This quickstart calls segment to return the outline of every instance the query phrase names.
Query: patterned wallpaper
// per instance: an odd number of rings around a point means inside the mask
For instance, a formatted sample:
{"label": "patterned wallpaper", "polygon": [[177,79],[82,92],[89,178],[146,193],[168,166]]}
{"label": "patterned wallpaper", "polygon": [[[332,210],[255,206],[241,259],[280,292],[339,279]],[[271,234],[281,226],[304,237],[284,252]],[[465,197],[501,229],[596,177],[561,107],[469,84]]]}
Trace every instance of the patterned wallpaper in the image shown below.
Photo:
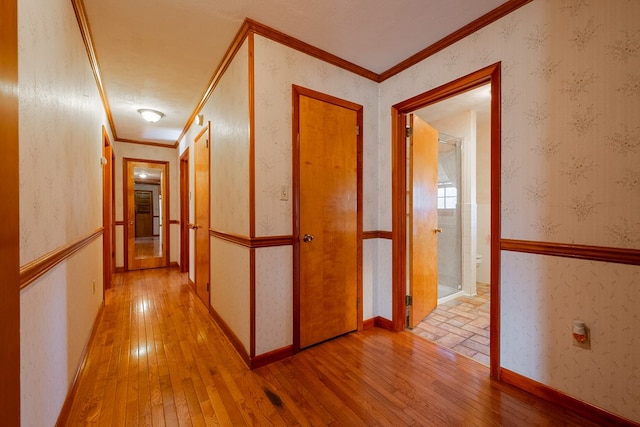
{"label": "patterned wallpaper", "polygon": [[[498,61],[502,67],[502,238],[506,238],[640,249],[640,138],[640,2],[633,0],[594,1],[584,0],[536,0],[380,85],[380,229],[391,228],[391,159],[389,109],[394,104]],[[502,254],[501,333],[502,362],[505,367],[621,415],[640,422],[640,388],[638,343],[630,341],[627,328],[638,331],[638,268],[583,261],[549,260],[542,256]],[[569,347],[571,319],[582,317],[593,330],[592,350],[579,352]],[[381,293],[381,306],[391,303],[391,285]],[[390,259],[381,269],[390,269]]]}
{"label": "patterned wallpaper", "polygon": [[102,225],[102,201],[101,196],[102,170],[99,161],[102,154],[102,126],[104,114],[92,72],[87,59],[73,11],[65,1],[57,0],[48,14],[41,11],[35,1],[20,2],[18,6],[19,23],[20,147],[20,261],[23,265],[47,253],[93,232]]}
{"label": "patterned wallpaper", "polygon": [[[376,230],[377,198],[377,117],[377,87],[375,83],[257,35],[255,39],[256,159],[256,235],[263,236],[292,235],[292,202],[291,193],[288,201],[280,201],[280,187],[285,184],[291,191],[292,179],[292,83],[301,86],[363,105],[364,170],[363,175],[364,197],[363,230]],[[293,343],[292,328],[292,256],[290,247],[258,251],[256,267],[256,355]],[[374,275],[365,275],[363,283],[363,308],[366,319],[372,317]],[[365,271],[375,266],[374,251],[367,251],[363,253]]]}
{"label": "patterned wallpaper", "polygon": [[[632,266],[508,252],[502,252],[502,288],[503,313],[501,326],[502,366],[587,402],[640,422],[640,334],[640,312],[636,309],[640,304],[640,267]],[[590,328],[591,351],[586,351],[572,345],[572,320],[582,320]]]}
{"label": "patterned wallpaper", "polygon": [[248,45],[245,41],[202,111],[206,120],[211,120],[211,142],[210,146],[211,162],[210,166],[211,174],[211,228],[220,231],[245,236],[249,236],[249,126],[248,81]]}
{"label": "patterned wallpaper", "polygon": [[[102,225],[102,171],[99,161],[102,154],[102,125],[107,122],[71,4],[68,0],[39,1],[21,0],[18,4],[20,139],[20,261],[23,265],[95,231]],[[21,291],[20,295],[21,423],[26,426],[52,425],[58,417],[102,300],[102,239],[96,239]],[[97,289],[93,293],[93,280]]]}
{"label": "patterned wallpaper", "polygon": [[377,192],[377,147],[376,143],[377,129],[376,117],[377,111],[377,84],[368,80],[260,36],[255,36],[256,155],[256,235],[261,236],[288,235],[292,234],[291,196],[287,202],[280,201],[279,192],[281,186],[286,184],[291,190],[292,160],[292,84],[294,84],[363,105],[364,117],[363,129],[364,147],[363,161],[364,165],[364,214],[363,222],[364,230],[377,230],[376,218]]}

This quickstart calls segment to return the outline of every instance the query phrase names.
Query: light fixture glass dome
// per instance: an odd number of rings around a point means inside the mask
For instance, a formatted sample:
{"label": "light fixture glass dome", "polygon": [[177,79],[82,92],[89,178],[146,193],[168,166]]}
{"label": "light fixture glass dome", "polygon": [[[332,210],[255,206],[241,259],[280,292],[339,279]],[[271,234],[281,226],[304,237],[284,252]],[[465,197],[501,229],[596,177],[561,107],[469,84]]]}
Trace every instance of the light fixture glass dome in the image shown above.
{"label": "light fixture glass dome", "polygon": [[138,111],[147,122],[154,123],[160,120],[164,115],[163,113],[155,110],[149,109],[139,109]]}

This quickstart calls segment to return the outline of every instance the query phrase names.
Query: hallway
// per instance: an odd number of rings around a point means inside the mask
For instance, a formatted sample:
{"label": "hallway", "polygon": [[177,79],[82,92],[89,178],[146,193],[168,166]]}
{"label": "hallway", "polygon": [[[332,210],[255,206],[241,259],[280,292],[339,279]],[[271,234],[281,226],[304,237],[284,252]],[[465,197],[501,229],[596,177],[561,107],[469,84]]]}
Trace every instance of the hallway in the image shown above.
{"label": "hallway", "polygon": [[489,380],[486,367],[426,341],[408,332],[392,333],[377,328],[350,334],[308,349],[290,358],[250,372],[189,287],[186,276],[175,269],[154,269],[114,275],[114,288],[107,291],[102,317],[92,340],[73,404],[64,425],[182,425],[434,425],[553,425],[584,426],[595,425],[558,407],[508,386]]}

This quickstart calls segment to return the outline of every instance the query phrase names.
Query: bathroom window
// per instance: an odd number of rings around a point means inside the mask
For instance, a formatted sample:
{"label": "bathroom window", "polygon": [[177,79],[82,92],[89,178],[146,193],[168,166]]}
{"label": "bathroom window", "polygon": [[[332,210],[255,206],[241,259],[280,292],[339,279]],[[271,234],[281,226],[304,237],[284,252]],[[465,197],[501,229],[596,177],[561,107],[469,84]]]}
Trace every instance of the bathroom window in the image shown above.
{"label": "bathroom window", "polygon": [[457,199],[457,190],[455,186],[450,182],[443,182],[438,184],[438,209],[456,209]]}

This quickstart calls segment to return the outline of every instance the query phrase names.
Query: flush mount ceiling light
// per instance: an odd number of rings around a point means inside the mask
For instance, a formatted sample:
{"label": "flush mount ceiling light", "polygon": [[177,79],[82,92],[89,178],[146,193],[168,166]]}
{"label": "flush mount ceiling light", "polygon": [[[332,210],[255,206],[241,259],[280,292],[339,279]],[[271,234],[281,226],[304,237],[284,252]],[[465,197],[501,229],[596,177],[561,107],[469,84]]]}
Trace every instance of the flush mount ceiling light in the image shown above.
{"label": "flush mount ceiling light", "polygon": [[147,122],[154,123],[160,120],[164,115],[163,113],[155,110],[149,109],[140,109],[138,110],[137,110]]}

